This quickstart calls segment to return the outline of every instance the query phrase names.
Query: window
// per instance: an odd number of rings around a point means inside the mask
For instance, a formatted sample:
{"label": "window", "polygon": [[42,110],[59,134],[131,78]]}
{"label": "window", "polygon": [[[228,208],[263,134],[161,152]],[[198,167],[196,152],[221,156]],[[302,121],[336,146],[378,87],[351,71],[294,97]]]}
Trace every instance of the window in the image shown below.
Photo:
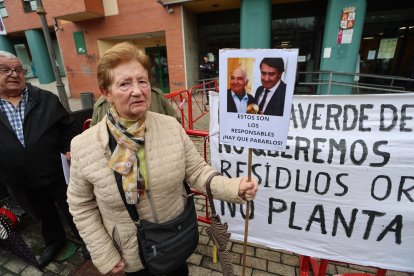
{"label": "window", "polygon": [[36,1],[30,0],[23,0],[23,6],[24,12],[32,12],[37,10],[37,6]]}
{"label": "window", "polygon": [[86,54],[87,50],[86,49],[86,43],[84,37],[83,31],[76,31],[78,32],[74,32],[73,35],[75,43],[75,47],[76,47],[77,54]]}

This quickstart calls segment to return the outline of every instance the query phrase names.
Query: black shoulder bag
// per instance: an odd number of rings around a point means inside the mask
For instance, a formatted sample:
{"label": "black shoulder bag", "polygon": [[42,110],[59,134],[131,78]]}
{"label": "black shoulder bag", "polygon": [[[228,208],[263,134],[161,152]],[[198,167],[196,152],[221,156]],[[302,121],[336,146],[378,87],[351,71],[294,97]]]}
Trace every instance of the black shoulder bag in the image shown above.
{"label": "black shoulder bag", "polygon": [[[160,275],[171,273],[181,267],[192,254],[198,245],[199,237],[197,215],[195,208],[193,196],[190,188],[186,182],[184,183],[187,193],[187,201],[183,213],[174,219],[168,222],[159,224],[140,219],[135,205],[126,203],[125,194],[122,187],[122,177],[119,173],[114,172],[118,188],[124,203],[129,213],[137,228],[137,236],[139,251],[139,255],[142,263],[151,274]],[[112,151],[116,145],[114,137],[110,137],[110,147]]]}
{"label": "black shoulder bag", "polygon": [[125,205],[129,213],[137,228],[137,238],[139,246],[139,253],[141,261],[150,273],[157,275],[167,274],[176,270],[185,263],[188,258],[192,255],[198,244],[199,236],[197,218],[194,202],[193,195],[187,183],[184,184],[188,195],[186,204],[183,213],[171,221],[164,223],[154,223],[140,219],[135,205],[126,203],[124,192],[121,183],[117,181],[118,187]]}

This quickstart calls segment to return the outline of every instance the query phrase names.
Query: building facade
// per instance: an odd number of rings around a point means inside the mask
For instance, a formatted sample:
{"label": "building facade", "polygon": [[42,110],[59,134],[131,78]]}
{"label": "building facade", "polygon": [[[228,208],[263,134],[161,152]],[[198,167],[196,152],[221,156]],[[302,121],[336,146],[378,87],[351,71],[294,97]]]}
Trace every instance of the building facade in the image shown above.
{"label": "building facade", "polygon": [[[93,92],[96,97],[100,95],[96,82],[96,66],[100,56],[110,47],[121,41],[129,41],[135,44],[149,55],[153,64],[153,84],[166,92],[186,89],[199,81],[199,65],[206,54],[218,66],[218,53],[221,48],[255,47],[254,40],[259,36],[268,48],[299,48],[299,71],[327,70],[401,76],[414,78],[414,10],[408,1],[395,0],[391,4],[368,0],[228,0],[224,1],[212,0],[74,0],[68,1],[42,0],[60,73],[66,77],[72,97],[79,97],[82,92]],[[3,20],[4,30],[0,36],[0,49],[14,52],[23,62],[28,72],[27,77],[38,77],[41,84],[54,81],[53,72],[43,36],[41,22],[37,13],[37,1],[23,0],[0,0],[0,10]]]}

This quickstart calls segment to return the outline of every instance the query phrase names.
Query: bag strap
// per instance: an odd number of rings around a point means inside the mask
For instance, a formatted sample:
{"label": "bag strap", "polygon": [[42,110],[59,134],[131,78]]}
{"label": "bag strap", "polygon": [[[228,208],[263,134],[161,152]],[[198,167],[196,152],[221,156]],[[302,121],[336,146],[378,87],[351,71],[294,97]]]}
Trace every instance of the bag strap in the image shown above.
{"label": "bag strap", "polygon": [[218,172],[213,172],[208,178],[206,182],[206,189],[210,205],[210,206],[212,213],[213,216],[217,216],[217,215],[213,199],[213,195],[212,195],[210,186],[212,179],[216,176],[222,175]]}
{"label": "bag strap", "polygon": [[[140,221],[138,213],[135,204],[128,204],[126,201],[125,195],[124,191],[122,187],[122,177],[119,173],[115,172],[114,172],[117,184],[118,189],[120,193],[125,206],[131,218],[134,222],[135,224],[139,225]],[[191,188],[189,186],[184,180],[184,185],[186,189],[187,194],[187,198],[188,197],[192,196]]]}

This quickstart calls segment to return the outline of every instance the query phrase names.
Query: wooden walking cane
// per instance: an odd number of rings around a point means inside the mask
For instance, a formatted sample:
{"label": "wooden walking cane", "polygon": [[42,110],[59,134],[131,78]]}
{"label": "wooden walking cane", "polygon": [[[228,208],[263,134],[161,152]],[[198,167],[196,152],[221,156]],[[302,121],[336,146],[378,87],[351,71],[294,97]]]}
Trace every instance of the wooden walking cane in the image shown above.
{"label": "wooden walking cane", "polygon": [[[248,200],[246,203],[245,223],[244,239],[243,258],[243,264],[242,275],[245,276],[246,264],[247,241],[248,237],[249,214],[249,209],[250,203]],[[252,150],[253,149],[249,148],[248,153],[248,181],[251,181],[252,163]]]}

